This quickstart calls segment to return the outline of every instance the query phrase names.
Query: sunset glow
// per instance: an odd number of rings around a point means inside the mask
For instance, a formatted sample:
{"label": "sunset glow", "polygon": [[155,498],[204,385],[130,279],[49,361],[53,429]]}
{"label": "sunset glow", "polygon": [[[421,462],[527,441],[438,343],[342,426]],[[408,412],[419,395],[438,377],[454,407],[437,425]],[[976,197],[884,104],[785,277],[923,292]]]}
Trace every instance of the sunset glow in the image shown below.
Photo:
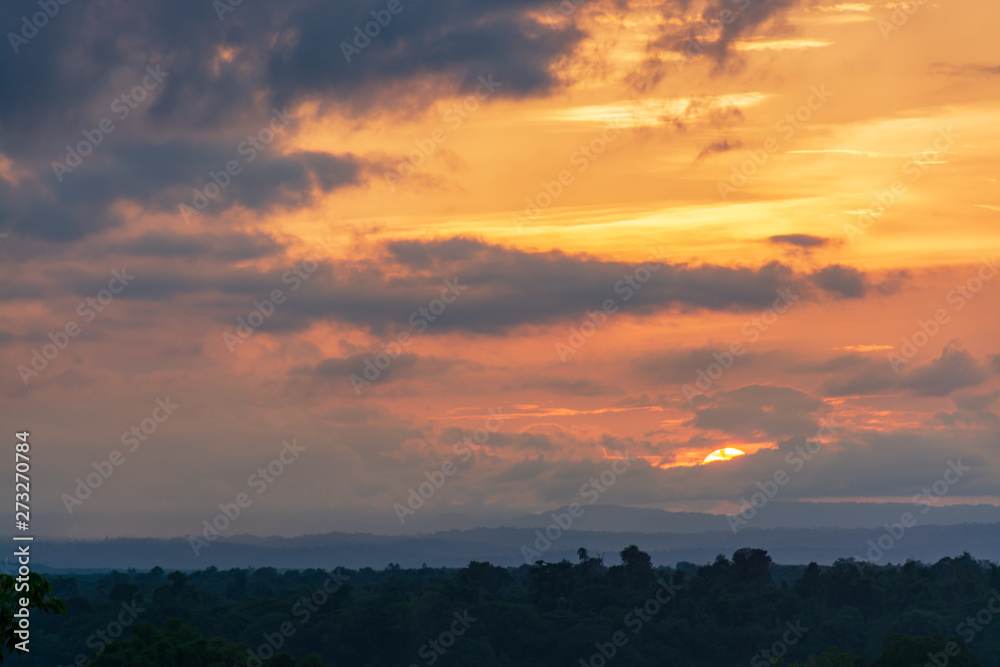
{"label": "sunset glow", "polygon": [[745,455],[745,452],[734,448],[722,448],[711,453],[704,459],[704,463],[709,463],[719,461],[727,461],[739,456]]}
{"label": "sunset glow", "polygon": [[[974,466],[957,496],[994,499],[998,479],[1000,247],[1000,60],[995,46],[1000,4],[958,0],[900,13],[898,2],[580,1],[409,3],[387,24],[359,33],[383,3],[242,3],[220,18],[210,2],[189,10],[164,3],[113,3],[67,3],[36,37],[4,47],[0,109],[0,363],[6,432],[29,425],[41,442],[36,512],[48,532],[64,536],[189,535],[291,439],[308,448],[234,530],[245,533],[295,535],[326,530],[411,531],[438,516],[493,517],[545,511],[579,501],[579,487],[628,455],[635,461],[599,502],[639,508],[725,512],[780,469],[801,468],[781,490],[782,500],[908,497],[939,477],[945,461],[960,454]],[[413,518],[400,519],[395,508],[451,460],[456,469]],[[84,501],[78,485],[117,449],[126,463]],[[181,406],[161,423],[152,413],[167,398]],[[3,26],[21,26],[21,8],[3,10]]]}

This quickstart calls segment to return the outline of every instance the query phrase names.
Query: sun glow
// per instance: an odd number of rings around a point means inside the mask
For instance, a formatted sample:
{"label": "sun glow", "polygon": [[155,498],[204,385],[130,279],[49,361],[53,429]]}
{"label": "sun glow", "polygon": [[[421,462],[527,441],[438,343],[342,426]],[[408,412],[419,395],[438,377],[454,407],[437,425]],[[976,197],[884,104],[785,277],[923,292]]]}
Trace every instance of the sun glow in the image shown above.
{"label": "sun glow", "polygon": [[733,448],[724,448],[712,452],[704,459],[703,463],[709,463],[719,461],[727,461],[739,456],[745,455],[745,453],[741,450]]}

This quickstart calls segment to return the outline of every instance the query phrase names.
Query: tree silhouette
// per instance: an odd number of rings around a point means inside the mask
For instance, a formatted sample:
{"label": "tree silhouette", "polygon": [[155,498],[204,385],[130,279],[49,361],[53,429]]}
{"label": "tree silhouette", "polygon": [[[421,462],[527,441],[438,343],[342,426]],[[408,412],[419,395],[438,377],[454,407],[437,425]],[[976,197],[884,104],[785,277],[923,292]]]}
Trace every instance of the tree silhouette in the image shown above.
{"label": "tree silhouette", "polygon": [[647,587],[653,580],[653,570],[651,558],[648,554],[642,551],[635,545],[630,545],[620,552],[621,560],[624,567],[627,585],[632,588],[639,589]]}
{"label": "tree silhouette", "polygon": [[29,600],[28,609],[34,609],[49,613],[66,614],[66,604],[51,596],[51,584],[39,574],[33,572],[28,575],[28,591],[15,590],[17,582],[12,575],[0,575],[0,662],[4,661],[4,653],[14,654],[19,637],[14,632],[19,628],[15,614],[15,608],[20,608],[19,599],[25,597]]}

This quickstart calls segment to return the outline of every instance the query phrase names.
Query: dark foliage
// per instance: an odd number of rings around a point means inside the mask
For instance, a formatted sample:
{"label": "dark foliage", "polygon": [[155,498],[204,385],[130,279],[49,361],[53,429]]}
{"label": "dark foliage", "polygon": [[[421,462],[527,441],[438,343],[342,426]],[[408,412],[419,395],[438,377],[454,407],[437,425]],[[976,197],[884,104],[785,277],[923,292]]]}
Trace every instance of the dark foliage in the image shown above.
{"label": "dark foliage", "polygon": [[32,654],[16,661],[29,667],[73,664],[83,654],[87,667],[232,667],[236,665],[283,667],[383,666],[572,667],[587,665],[726,667],[730,665],[824,667],[1000,666],[1000,615],[988,610],[1000,608],[1000,567],[964,555],[929,565],[912,562],[878,567],[843,559],[830,566],[776,566],[765,551],[745,548],[702,567],[680,562],[677,568],[654,568],[648,555],[631,544],[611,564],[581,548],[578,562],[561,561],[507,569],[476,561],[461,569],[387,569],[277,571],[272,568],[221,571],[125,573],[52,578],[52,593],[69,601],[67,616],[33,615]]}

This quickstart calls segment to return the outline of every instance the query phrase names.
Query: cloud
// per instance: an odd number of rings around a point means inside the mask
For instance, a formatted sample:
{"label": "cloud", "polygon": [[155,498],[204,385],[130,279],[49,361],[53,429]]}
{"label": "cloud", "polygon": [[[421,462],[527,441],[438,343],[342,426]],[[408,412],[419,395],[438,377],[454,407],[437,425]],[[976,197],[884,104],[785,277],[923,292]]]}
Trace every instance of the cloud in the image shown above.
{"label": "cloud", "polygon": [[959,409],[969,411],[977,411],[985,409],[1000,397],[1000,390],[995,390],[985,394],[970,394],[956,395],[951,397],[953,402]]}
{"label": "cloud", "polygon": [[[720,363],[715,355],[723,356],[728,353],[729,344],[719,344],[700,347],[675,350],[664,352],[650,352],[634,359],[631,364],[638,371],[663,383],[680,384],[694,382],[698,371],[707,369],[710,365]],[[753,368],[763,362],[771,361],[781,354],[777,352],[760,353],[745,351],[738,359],[739,368]]]}
{"label": "cloud", "polygon": [[[742,38],[753,36],[775,35],[785,32],[783,21],[784,14],[799,4],[799,0],[769,0],[734,2],[726,0],[710,0],[701,11],[700,20],[678,24],[672,21],[665,23],[662,35],[651,44],[654,49],[665,49],[680,52],[689,57],[696,57],[706,54],[720,66],[732,56],[734,44]],[[762,32],[761,28],[770,23],[774,25],[770,30]],[[679,3],[673,6],[685,7],[687,3]]]}
{"label": "cloud", "polygon": [[987,360],[989,368],[991,369],[993,373],[1000,374],[1000,354],[996,354],[992,355],[988,355]]}
{"label": "cloud", "polygon": [[[292,0],[282,3],[243,3],[220,20],[212,4],[197,0],[158,0],[124,5],[108,0],[63,5],[57,17],[15,56],[0,60],[0,119],[6,127],[19,127],[18,151],[30,147],[42,126],[100,120],[113,99],[141,81],[144,64],[157,61],[169,75],[148,109],[148,119],[159,132],[183,129],[189,132],[245,125],[254,116],[273,107],[313,99],[361,110],[400,103],[400,93],[411,98],[438,92],[470,94],[478,87],[478,77],[492,74],[503,84],[495,94],[514,97],[545,92],[558,84],[552,73],[554,63],[571,52],[585,35],[572,24],[557,26],[540,24],[533,14],[551,6],[550,0],[413,0],[370,40],[357,38],[355,30],[373,21],[372,12],[384,15],[384,0],[363,0],[347,3],[324,0]],[[5,2],[0,9],[0,25],[17,26],[22,15],[38,9],[35,2]],[[365,47],[348,61],[341,44],[352,44],[356,38]]]}
{"label": "cloud", "polygon": [[880,395],[894,393],[899,387],[899,377],[892,371],[887,362],[870,361],[860,369],[845,377],[832,378],[821,385],[818,391],[820,395],[830,397]]}
{"label": "cloud", "polygon": [[[422,356],[410,353],[404,353],[392,359],[391,363],[384,368],[375,368],[380,372],[376,378],[378,384],[386,383],[393,379],[418,377],[422,374],[437,374],[448,370],[454,366],[456,361]],[[373,366],[376,353],[371,354],[361,353],[342,358],[336,357],[325,358],[314,365],[311,369],[302,367],[295,369],[292,373],[307,373],[318,379],[347,381],[352,374],[366,379],[367,362]]]}
{"label": "cloud", "polygon": [[[611,298],[619,310],[608,317],[642,317],[664,312],[753,312],[771,307],[779,290],[789,290],[805,302],[820,300],[811,279],[776,261],[757,267],[630,263],[556,251],[533,252],[462,237],[425,241],[392,241],[374,248],[375,257],[320,263],[301,288],[267,320],[262,332],[300,331],[320,322],[336,322],[365,329],[380,336],[419,327],[434,335],[460,331],[496,335],[524,325],[546,325],[580,319],[589,311],[598,311]],[[249,265],[235,267],[192,259],[183,264],[161,261],[143,267],[142,278],[117,298],[125,301],[179,299],[198,300],[197,311],[229,324],[253,299],[268,295],[273,289],[288,289],[288,271],[297,259],[290,255],[284,262],[270,261],[267,268]],[[17,289],[0,293],[0,301],[44,294],[51,299],[67,293],[85,297],[99,290],[109,269],[75,264],[50,273],[62,288],[45,281],[23,281]],[[443,294],[454,301],[437,314],[420,313]],[[226,296],[206,302],[205,296]]]}
{"label": "cloud", "polygon": [[[458,358],[419,354],[407,351],[388,355],[380,348],[361,351],[343,356],[324,357],[318,348],[302,349],[300,358],[307,361],[293,365],[284,370],[283,393],[307,401],[326,397],[338,403],[365,405],[379,405],[379,401],[418,396],[433,387],[454,389],[457,385],[474,386],[470,378],[482,368],[479,364]],[[386,405],[386,416],[394,414]],[[372,399],[371,403],[357,403],[362,400]]]}
{"label": "cloud", "polygon": [[268,61],[267,76],[279,104],[306,96],[337,95],[341,102],[361,99],[360,107],[371,102],[371,94],[398,88],[430,74],[464,95],[475,91],[480,76],[494,75],[502,84],[499,95],[520,96],[547,92],[558,84],[550,68],[555,61],[571,52],[584,34],[572,24],[560,26],[540,24],[530,13],[551,7],[547,0],[443,0],[403,4],[405,8],[361,53],[353,55],[348,64],[341,45],[356,38],[355,26],[363,26],[372,20],[371,12],[384,10],[384,1],[364,0],[355,3],[301,2],[289,13],[286,23],[292,37],[275,48]]}
{"label": "cloud", "polygon": [[402,321],[440,293],[443,279],[457,279],[465,291],[431,326],[436,333],[458,329],[483,333],[496,333],[524,324],[545,324],[583,316],[589,310],[599,309],[607,299],[614,299],[623,313],[640,316],[671,309],[682,311],[705,310],[737,312],[764,309],[773,303],[777,289],[788,288],[809,298],[809,284],[788,267],[775,262],[756,268],[707,265],[666,264],[642,274],[650,277],[635,289],[626,283],[640,265],[557,252],[530,252],[461,237],[432,241],[395,241],[385,245],[388,255],[378,272],[406,276],[378,282],[363,270],[334,281],[324,280],[315,300],[298,299],[288,310],[308,318],[341,320],[378,330]]}
{"label": "cloud", "polygon": [[821,385],[819,392],[822,396],[835,397],[890,394],[904,391],[916,396],[933,397],[947,396],[958,390],[979,385],[987,379],[988,374],[985,366],[974,359],[966,350],[953,341],[944,347],[940,356],[926,364],[917,366],[902,374],[894,372],[887,361],[868,359],[855,359],[850,363],[845,363],[836,368],[828,361],[829,370],[845,370],[851,372],[845,377],[832,378]]}
{"label": "cloud", "polygon": [[832,243],[830,239],[807,234],[785,234],[783,235],[776,235],[768,237],[768,241],[773,244],[781,244],[790,245],[805,249],[812,249],[826,246]]}
{"label": "cloud", "polygon": [[822,289],[827,292],[843,298],[860,298],[866,295],[866,276],[856,269],[837,264],[828,266],[813,273],[812,278],[813,282]]}
{"label": "cloud", "polygon": [[117,254],[125,254],[137,257],[175,258],[194,259],[212,259],[225,262],[237,262],[275,256],[283,253],[287,247],[268,234],[252,234],[237,232],[190,234],[183,235],[174,233],[150,232],[133,238],[99,246],[94,256],[101,257]]}
{"label": "cloud", "polygon": [[[168,211],[192,200],[192,190],[210,184],[209,171],[220,172],[234,158],[245,168],[210,206],[205,215],[214,215],[238,205],[257,211],[307,202],[313,192],[327,192],[364,181],[364,171],[379,159],[268,147],[253,161],[235,154],[238,145],[266,128],[274,111],[309,102],[350,115],[412,113],[442,97],[472,94],[481,89],[480,76],[492,81],[490,95],[513,97],[544,94],[559,85],[553,64],[571,53],[584,34],[571,23],[557,26],[540,23],[534,13],[549,6],[548,0],[467,0],[411,1],[348,63],[341,45],[355,40],[354,30],[386,12],[384,0],[345,3],[326,0],[293,0],[283,3],[243,3],[219,19],[213,4],[197,0],[157,1],[123,4],[109,0],[61,5],[57,15],[12,57],[0,58],[0,161],[10,158],[25,175],[16,187],[0,177],[0,229],[55,242],[72,241],[122,225],[115,203],[134,202],[151,211]],[[72,173],[54,174],[52,162],[66,160],[67,148],[97,135],[96,145]],[[0,4],[0,25],[18,26],[22,16],[37,11],[37,2],[11,2]],[[147,78],[147,64],[163,73],[156,84],[127,106],[120,100]],[[94,133],[104,119],[114,126],[108,134]]]}
{"label": "cloud", "polygon": [[963,348],[952,342],[943,349],[941,356],[927,364],[913,368],[902,380],[901,387],[918,396],[932,396],[937,397],[946,396],[959,389],[975,386],[987,379],[987,373],[983,366],[978,362]]}
{"label": "cloud", "polygon": [[540,389],[552,394],[572,396],[622,396],[626,393],[622,389],[588,378],[573,378],[553,376],[535,376],[529,375],[523,377],[516,382],[506,387],[507,390],[514,389]]}
{"label": "cloud", "polygon": [[[350,154],[338,156],[314,152],[279,153],[277,148],[241,153],[241,148],[251,145],[217,141],[197,143],[184,140],[174,140],[162,144],[140,143],[121,143],[107,147],[100,156],[84,163],[58,183],[50,169],[46,169],[0,202],[0,220],[20,235],[55,241],[70,241],[121,223],[111,207],[118,202],[131,201],[150,211],[177,213],[178,223],[184,222],[179,205],[188,205],[191,216],[217,215],[236,205],[259,211],[309,202],[314,192],[329,192],[340,187],[359,184],[368,165],[362,160]],[[196,200],[195,189],[204,193],[210,187],[217,191],[215,197]],[[238,164],[239,171],[232,176],[225,169],[232,160]],[[219,188],[211,177],[214,172],[225,187]]]}
{"label": "cloud", "polygon": [[823,400],[791,387],[753,384],[744,386],[736,390],[719,392],[707,398],[695,398],[695,416],[690,423],[697,428],[719,431],[742,437],[755,438],[760,437],[785,438],[793,436],[814,436],[819,427],[816,417],[826,411],[827,407]]}
{"label": "cloud", "polygon": [[743,147],[742,141],[738,139],[734,139],[724,138],[724,139],[715,141],[709,144],[702,149],[694,161],[697,162],[713,154],[731,151]]}
{"label": "cloud", "polygon": [[930,64],[930,74],[950,76],[995,76],[1000,75],[1000,65],[991,65],[977,63],[953,64],[938,62]]}
{"label": "cloud", "polygon": [[[651,273],[650,279],[638,289],[629,288],[623,280],[635,272],[637,265],[564,254],[560,252],[531,253],[460,237],[438,241],[402,241],[390,243],[388,249],[395,259],[411,270],[446,275],[450,272],[461,276],[472,288],[486,287],[492,310],[468,304],[473,299],[457,304],[456,310],[473,308],[477,324],[470,322],[469,327],[485,326],[500,316],[510,321],[547,321],[562,316],[575,316],[598,306],[607,298],[614,298],[633,315],[666,308],[742,311],[765,308],[771,305],[779,288],[794,287],[804,291],[809,286],[788,267],[774,261],[758,268],[678,264],[665,264]],[[497,302],[517,299],[519,304],[496,308]],[[521,299],[520,295],[533,295],[530,300]]]}

